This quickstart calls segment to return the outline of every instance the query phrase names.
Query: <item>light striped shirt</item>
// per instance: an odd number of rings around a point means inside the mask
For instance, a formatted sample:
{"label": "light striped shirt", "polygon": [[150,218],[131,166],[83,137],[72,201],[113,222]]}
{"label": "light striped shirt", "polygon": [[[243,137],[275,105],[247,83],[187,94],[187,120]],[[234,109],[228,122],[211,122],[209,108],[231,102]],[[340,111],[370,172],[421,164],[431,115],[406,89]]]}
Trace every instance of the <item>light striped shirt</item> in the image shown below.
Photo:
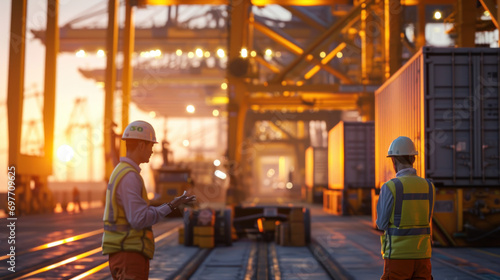
{"label": "light striped shirt", "polygon": [[[127,220],[134,229],[138,230],[152,226],[159,221],[161,217],[164,217],[172,211],[169,206],[165,204],[157,207],[152,206],[148,206],[147,202],[142,197],[142,188],[144,187],[143,182],[138,174],[134,172],[128,172],[121,180],[118,185],[116,191],[116,195],[117,203],[123,207]],[[134,168],[140,173],[141,169],[134,161],[126,157],[121,157],[120,161],[130,164]]]}

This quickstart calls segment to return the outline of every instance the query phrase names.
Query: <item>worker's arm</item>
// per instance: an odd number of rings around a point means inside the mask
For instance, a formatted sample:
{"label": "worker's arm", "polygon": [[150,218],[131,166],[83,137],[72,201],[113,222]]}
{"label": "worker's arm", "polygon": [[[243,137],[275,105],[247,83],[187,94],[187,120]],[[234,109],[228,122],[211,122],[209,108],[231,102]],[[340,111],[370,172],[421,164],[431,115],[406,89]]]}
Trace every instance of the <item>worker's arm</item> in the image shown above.
{"label": "worker's arm", "polygon": [[392,193],[389,189],[385,183],[381,189],[379,199],[377,205],[377,216],[376,223],[378,228],[382,230],[386,230],[388,228],[390,219],[392,212],[392,208],[394,200]]}
{"label": "worker's arm", "polygon": [[139,175],[134,172],[128,172],[122,179],[117,187],[116,193],[117,197],[117,203],[123,206],[127,220],[133,228],[138,230],[149,227],[158,222],[160,218],[166,216],[172,211],[169,206],[165,204],[157,207],[152,206],[148,206],[147,202],[142,197],[142,191],[143,183]]}

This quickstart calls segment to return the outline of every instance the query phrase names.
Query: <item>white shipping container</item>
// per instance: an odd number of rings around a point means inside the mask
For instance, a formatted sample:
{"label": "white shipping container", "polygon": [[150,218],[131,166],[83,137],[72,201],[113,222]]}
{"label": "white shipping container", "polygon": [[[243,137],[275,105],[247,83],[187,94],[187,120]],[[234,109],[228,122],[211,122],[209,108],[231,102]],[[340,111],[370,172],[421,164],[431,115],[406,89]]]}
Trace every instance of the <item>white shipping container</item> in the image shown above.
{"label": "white shipping container", "polygon": [[498,187],[500,183],[500,161],[499,80],[498,76],[500,64],[499,49],[477,48],[435,48],[425,47],[416,54],[375,92],[375,180],[377,188],[395,176],[391,160],[386,157],[389,144],[399,136],[407,136],[413,140],[419,153],[414,165],[419,176],[431,178],[437,186],[459,187],[464,186],[487,187]]}

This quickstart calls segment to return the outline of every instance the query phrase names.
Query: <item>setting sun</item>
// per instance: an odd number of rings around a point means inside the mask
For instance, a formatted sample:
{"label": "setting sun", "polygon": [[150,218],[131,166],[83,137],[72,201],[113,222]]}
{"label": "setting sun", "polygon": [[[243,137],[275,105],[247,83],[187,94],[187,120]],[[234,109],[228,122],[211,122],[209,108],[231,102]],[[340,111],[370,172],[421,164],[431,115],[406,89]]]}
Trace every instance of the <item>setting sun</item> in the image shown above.
{"label": "setting sun", "polygon": [[69,145],[63,144],[65,145],[61,145],[57,150],[57,157],[60,161],[65,162],[67,162],[71,160],[74,156],[74,151]]}

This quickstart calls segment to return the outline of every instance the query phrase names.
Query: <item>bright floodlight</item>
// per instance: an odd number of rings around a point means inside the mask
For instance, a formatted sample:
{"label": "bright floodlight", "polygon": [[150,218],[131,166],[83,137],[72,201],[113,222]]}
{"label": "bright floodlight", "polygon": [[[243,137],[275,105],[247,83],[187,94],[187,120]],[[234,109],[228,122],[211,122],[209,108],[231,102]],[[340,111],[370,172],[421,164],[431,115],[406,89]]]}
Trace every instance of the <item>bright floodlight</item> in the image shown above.
{"label": "bright floodlight", "polygon": [[59,160],[63,162],[67,162],[71,160],[74,156],[74,151],[69,145],[63,144],[65,145],[61,145],[57,150],[57,156]]}
{"label": "bright floodlight", "polygon": [[104,57],[105,55],[105,54],[104,50],[101,50],[101,49],[97,51],[97,56],[100,57]]}
{"label": "bright floodlight", "polygon": [[222,49],[218,49],[217,51],[217,55],[221,58],[225,57],[225,51]]}
{"label": "bright floodlight", "polygon": [[216,159],[216,161],[215,159],[213,163],[214,165],[215,166],[220,166],[221,163],[220,160]]}
{"label": "bright floodlight", "polygon": [[442,13],[439,11],[435,11],[434,14],[434,19],[439,20],[442,18]]}
{"label": "bright floodlight", "polygon": [[212,111],[212,115],[215,117],[219,116],[220,113],[219,110],[215,109]]}
{"label": "bright floodlight", "polygon": [[199,49],[196,49],[195,54],[196,52],[196,56],[200,58],[203,57],[203,53],[204,54],[202,49],[201,48],[197,48]]}
{"label": "bright floodlight", "polygon": [[182,144],[184,144],[182,145],[186,147],[189,146],[190,142],[189,144],[189,140],[183,140]]}
{"label": "bright floodlight", "polygon": [[76,57],[77,57],[81,58],[86,56],[86,54],[84,50],[80,50],[76,52]]}
{"label": "bright floodlight", "polygon": [[248,56],[248,50],[246,48],[242,48],[240,52],[241,57],[243,58],[247,58]]}
{"label": "bright floodlight", "polygon": [[223,172],[219,170],[216,170],[214,173],[214,175],[221,179],[226,179],[227,177],[227,175]]}
{"label": "bright floodlight", "polygon": [[186,111],[189,113],[194,113],[195,111],[195,107],[193,105],[189,105],[186,107]]}

